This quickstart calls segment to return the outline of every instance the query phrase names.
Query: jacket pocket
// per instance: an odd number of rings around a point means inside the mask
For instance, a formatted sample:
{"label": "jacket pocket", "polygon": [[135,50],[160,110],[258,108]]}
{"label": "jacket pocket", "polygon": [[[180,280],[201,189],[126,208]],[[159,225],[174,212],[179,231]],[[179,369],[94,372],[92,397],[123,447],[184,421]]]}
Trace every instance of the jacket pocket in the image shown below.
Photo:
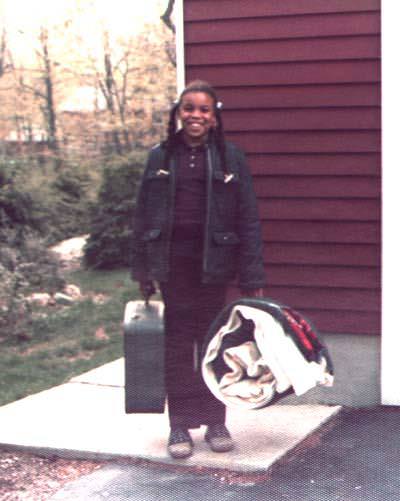
{"label": "jacket pocket", "polygon": [[161,229],[151,229],[146,231],[145,231],[143,235],[142,236],[142,240],[146,242],[150,242],[156,240],[160,237],[161,233]]}
{"label": "jacket pocket", "polygon": [[240,241],[238,235],[234,232],[214,232],[213,234],[213,238],[214,242],[218,245],[235,245],[239,244]]}
{"label": "jacket pocket", "polygon": [[238,248],[240,241],[238,236],[235,232],[221,231],[215,231],[212,235],[212,244],[209,249],[208,270],[211,276],[220,281],[226,282],[231,279],[236,275],[237,271],[238,255],[239,255]]}

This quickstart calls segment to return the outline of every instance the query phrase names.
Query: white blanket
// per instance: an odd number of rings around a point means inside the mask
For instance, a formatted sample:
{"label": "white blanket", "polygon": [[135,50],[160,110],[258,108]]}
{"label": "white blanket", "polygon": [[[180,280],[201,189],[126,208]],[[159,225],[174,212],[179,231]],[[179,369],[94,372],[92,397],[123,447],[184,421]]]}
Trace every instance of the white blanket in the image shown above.
{"label": "white blanket", "polygon": [[[317,385],[332,386],[334,377],[328,372],[326,360],[322,359],[319,363],[307,361],[290,336],[286,334],[278,321],[270,314],[254,307],[240,305],[233,308],[226,324],[222,326],[209,343],[202,362],[202,372],[204,380],[214,395],[228,406],[238,406],[253,409],[265,406],[271,401],[276,393],[282,393],[292,387],[296,395],[301,395]],[[254,341],[248,341],[238,346],[226,349],[223,354],[224,363],[231,369],[218,382],[211,363],[218,357],[224,337],[237,330],[242,322],[239,313],[245,318],[254,321]]]}

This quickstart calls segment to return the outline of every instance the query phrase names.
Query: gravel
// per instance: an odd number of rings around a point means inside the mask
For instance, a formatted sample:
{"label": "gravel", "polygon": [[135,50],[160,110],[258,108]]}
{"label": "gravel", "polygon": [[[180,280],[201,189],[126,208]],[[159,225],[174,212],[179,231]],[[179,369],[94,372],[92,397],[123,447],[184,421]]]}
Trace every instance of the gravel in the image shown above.
{"label": "gravel", "polygon": [[67,483],[92,472],[105,465],[106,461],[76,460],[71,460],[55,457],[41,457],[27,452],[15,451],[8,451],[0,448],[0,501],[46,501]]}

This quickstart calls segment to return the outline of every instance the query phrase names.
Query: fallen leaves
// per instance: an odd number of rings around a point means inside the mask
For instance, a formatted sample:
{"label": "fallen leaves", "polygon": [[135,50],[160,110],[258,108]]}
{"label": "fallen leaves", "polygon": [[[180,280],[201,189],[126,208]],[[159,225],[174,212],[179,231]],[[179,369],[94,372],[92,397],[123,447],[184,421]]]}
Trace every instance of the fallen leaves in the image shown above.
{"label": "fallen leaves", "polygon": [[105,330],[106,329],[102,326],[98,328],[97,328],[95,332],[95,338],[98,340],[109,340],[109,337]]}

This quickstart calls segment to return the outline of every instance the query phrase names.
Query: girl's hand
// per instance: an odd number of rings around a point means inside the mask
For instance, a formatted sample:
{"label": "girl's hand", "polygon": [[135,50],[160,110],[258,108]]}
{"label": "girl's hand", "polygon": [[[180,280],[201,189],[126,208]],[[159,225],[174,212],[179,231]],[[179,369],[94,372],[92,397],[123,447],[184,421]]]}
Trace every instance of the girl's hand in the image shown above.
{"label": "girl's hand", "polygon": [[144,300],[147,302],[151,295],[152,295],[156,293],[156,289],[155,285],[153,281],[148,279],[146,280],[141,280],[139,283],[139,289]]}

